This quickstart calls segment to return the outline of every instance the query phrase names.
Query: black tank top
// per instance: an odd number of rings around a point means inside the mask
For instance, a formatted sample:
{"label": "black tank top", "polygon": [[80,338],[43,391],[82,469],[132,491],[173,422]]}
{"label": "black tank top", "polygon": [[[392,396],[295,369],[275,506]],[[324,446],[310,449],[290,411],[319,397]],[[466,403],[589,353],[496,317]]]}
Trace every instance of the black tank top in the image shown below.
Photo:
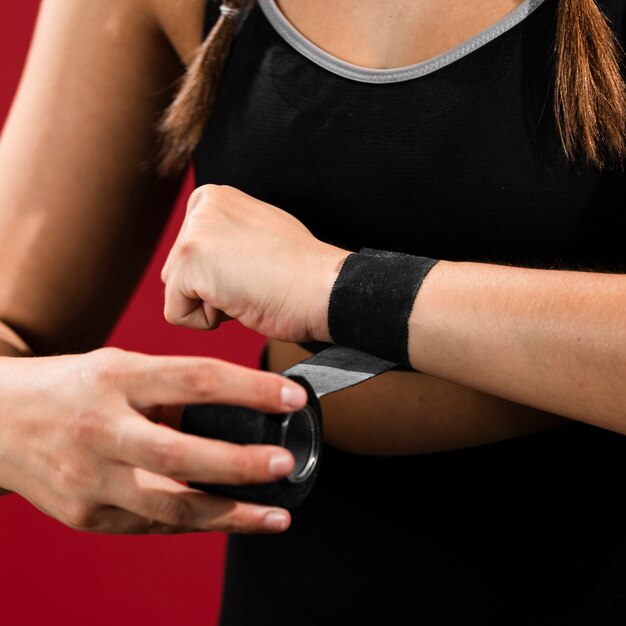
{"label": "black tank top", "polygon": [[[451,260],[468,260],[540,267],[623,271],[626,264],[626,176],[621,172],[568,164],[561,149],[552,108],[553,45],[557,0],[525,0],[523,20],[503,21],[450,53],[402,72],[361,73],[299,41],[271,0],[253,7],[241,24],[220,85],[215,107],[195,157],[197,183],[229,184],[294,214],[319,238],[353,250],[365,246]],[[457,451],[408,457],[378,458],[352,455],[327,447],[318,484],[308,502],[294,512],[291,530],[276,536],[240,536],[230,538],[222,624],[228,626],[360,624],[489,625],[626,624],[626,510],[623,481],[626,471],[626,438],[579,422],[548,431]],[[621,40],[625,40],[625,3],[621,0],[599,2]],[[208,0],[207,30],[219,16],[218,4]]]}

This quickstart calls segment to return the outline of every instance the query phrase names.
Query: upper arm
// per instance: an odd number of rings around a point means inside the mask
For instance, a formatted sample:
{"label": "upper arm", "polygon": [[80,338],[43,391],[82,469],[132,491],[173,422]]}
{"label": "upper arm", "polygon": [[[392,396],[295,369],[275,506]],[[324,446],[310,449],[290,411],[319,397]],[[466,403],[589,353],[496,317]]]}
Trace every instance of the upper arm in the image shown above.
{"label": "upper arm", "polygon": [[188,4],[161,0],[44,0],[24,75],[0,142],[0,319],[12,325],[38,354],[89,349],[103,341],[133,289],[155,245],[173,201],[179,181],[159,179],[149,161],[155,154],[155,124],[172,95],[172,88],[184,69],[178,55],[188,55],[199,42],[203,2],[190,0]]}

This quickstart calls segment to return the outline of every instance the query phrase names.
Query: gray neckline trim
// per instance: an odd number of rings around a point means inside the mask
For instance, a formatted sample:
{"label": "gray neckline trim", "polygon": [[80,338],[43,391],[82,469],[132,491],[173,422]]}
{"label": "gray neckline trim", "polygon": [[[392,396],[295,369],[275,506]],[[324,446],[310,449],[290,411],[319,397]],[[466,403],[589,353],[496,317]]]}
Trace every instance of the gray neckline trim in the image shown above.
{"label": "gray neckline trim", "polygon": [[544,2],[544,0],[527,0],[489,27],[456,47],[423,62],[403,67],[384,69],[367,68],[344,61],[320,48],[298,31],[287,19],[274,0],[256,0],[267,19],[282,38],[305,57],[324,68],[336,74],[357,81],[371,83],[390,83],[408,80],[426,75],[454,62],[495,39],[522,21]]}

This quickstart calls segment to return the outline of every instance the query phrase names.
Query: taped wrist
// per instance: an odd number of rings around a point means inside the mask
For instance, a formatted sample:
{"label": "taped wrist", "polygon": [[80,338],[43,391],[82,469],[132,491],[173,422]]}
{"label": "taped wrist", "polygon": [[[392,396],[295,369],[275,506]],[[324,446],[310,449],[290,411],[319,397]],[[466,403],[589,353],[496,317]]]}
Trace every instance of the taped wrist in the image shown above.
{"label": "taped wrist", "polygon": [[331,292],[328,315],[329,332],[333,341],[337,344],[354,348],[410,368],[408,349],[408,322],[416,296],[425,277],[438,260],[399,253],[374,250],[366,248],[347,256]]}

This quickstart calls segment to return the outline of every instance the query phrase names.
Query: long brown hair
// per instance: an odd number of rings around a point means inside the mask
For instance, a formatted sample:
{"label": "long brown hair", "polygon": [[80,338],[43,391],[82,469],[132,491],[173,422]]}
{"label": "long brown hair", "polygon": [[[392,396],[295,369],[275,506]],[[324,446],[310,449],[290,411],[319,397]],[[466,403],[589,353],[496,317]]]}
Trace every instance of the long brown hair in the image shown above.
{"label": "long brown hair", "polygon": [[[555,45],[554,109],[564,152],[571,161],[581,157],[599,168],[615,163],[622,164],[626,158],[626,87],[622,71],[623,52],[606,18],[594,0],[559,0]],[[179,92],[161,120],[162,154],[160,168],[163,175],[183,170],[200,138],[204,127],[209,117],[223,69],[236,29],[236,24],[242,13],[255,0],[223,0],[220,17],[197,52],[185,75]]]}

